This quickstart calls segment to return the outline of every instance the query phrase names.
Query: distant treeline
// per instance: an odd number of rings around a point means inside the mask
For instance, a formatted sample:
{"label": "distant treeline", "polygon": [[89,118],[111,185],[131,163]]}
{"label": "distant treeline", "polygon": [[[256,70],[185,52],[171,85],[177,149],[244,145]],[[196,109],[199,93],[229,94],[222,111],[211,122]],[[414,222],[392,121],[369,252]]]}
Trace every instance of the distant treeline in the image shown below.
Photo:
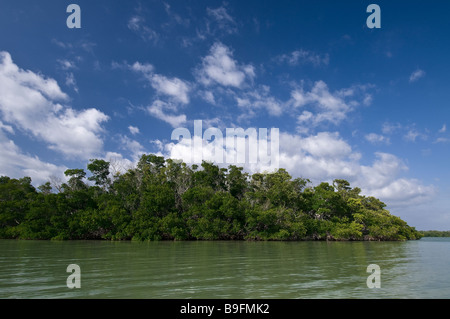
{"label": "distant treeline", "polygon": [[352,188],[346,180],[337,179],[331,184],[325,182],[313,187],[308,179],[292,178],[286,170],[282,169],[272,173],[245,173],[241,167],[233,166],[222,168],[207,162],[197,165],[188,166],[184,163],[150,154],[142,156],[137,166],[124,173],[111,176],[109,162],[97,159],[90,160],[87,166],[90,175],[83,169],[69,169],[64,172],[68,179],[66,183],[46,183],[34,188],[29,177],[13,179],[6,176],[0,177],[0,238],[29,239],[55,239],[64,240],[87,239],[128,240],[396,240],[419,239],[423,235],[398,217],[392,215],[385,209],[386,205],[377,198],[362,196],[358,187]]}
{"label": "distant treeline", "polygon": [[433,230],[429,230],[427,231],[420,231],[420,233],[422,233],[424,237],[450,237],[450,231],[441,231]]}

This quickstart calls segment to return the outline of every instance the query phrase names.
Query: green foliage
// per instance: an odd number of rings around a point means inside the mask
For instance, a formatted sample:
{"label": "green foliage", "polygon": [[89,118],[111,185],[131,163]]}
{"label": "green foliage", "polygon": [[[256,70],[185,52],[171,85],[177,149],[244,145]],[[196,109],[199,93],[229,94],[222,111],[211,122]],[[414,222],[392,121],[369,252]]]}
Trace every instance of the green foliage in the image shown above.
{"label": "green foliage", "polygon": [[293,179],[287,171],[282,169],[272,173],[256,173],[252,175],[244,172],[242,167],[230,166],[224,169],[207,162],[191,167],[182,162],[150,154],[142,156],[137,166],[124,173],[111,176],[108,162],[92,158],[86,167],[92,174],[86,179],[94,185],[85,182],[86,172],[82,169],[69,169],[65,171],[68,181],[55,193],[48,182],[34,189],[30,178],[12,179],[6,176],[0,177],[0,238],[41,239],[65,240],[78,239],[137,240],[397,240],[418,239],[424,236],[398,217],[392,215],[385,209],[386,205],[378,199],[360,195],[360,188],[351,188],[349,182],[341,179],[311,187],[309,180],[301,178]]}
{"label": "green foliage", "polygon": [[110,182],[108,177],[110,173],[109,172],[109,167],[110,163],[103,160],[95,159],[91,159],[89,164],[87,166],[88,170],[91,171],[92,175],[88,179],[95,182],[95,185],[106,187],[109,183]]}
{"label": "green foliage", "polygon": [[450,231],[441,231],[433,230],[430,230],[426,231],[420,231],[421,234],[425,237],[450,237]]}

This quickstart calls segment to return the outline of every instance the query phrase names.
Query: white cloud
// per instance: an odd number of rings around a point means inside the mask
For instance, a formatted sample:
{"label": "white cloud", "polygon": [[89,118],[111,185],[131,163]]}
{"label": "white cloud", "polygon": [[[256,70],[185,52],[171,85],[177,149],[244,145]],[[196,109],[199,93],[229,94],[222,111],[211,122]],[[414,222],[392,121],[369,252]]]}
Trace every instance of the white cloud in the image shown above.
{"label": "white cloud", "polygon": [[71,72],[70,72],[66,74],[66,81],[65,83],[68,87],[72,87],[74,91],[78,93],[79,90],[73,73]]}
{"label": "white cloud", "polygon": [[24,153],[13,141],[8,139],[2,130],[5,130],[11,133],[9,128],[4,126],[0,126],[0,146],[1,150],[0,163],[0,175],[7,176],[14,178],[21,178],[25,176],[31,177],[33,185],[37,186],[49,181],[51,176],[57,176],[63,179],[63,173],[67,168],[63,166],[59,166],[49,163],[41,161],[38,157]]}
{"label": "white cloud", "polygon": [[338,133],[321,132],[317,134],[304,137],[286,133],[280,133],[280,167],[286,168],[289,172],[295,176],[309,178],[315,183],[324,181],[331,180],[338,176],[351,180],[355,180],[358,170],[358,160],[360,156],[358,153],[352,151],[351,147],[340,137]]}
{"label": "white cloud", "polygon": [[217,104],[216,103],[216,102],[213,92],[208,90],[202,90],[198,92],[201,98],[203,99],[207,102],[213,105]]}
{"label": "white cloud", "polygon": [[106,153],[103,159],[111,164],[110,165],[110,172],[113,176],[117,174],[118,173],[122,174],[127,172],[130,169],[135,168],[138,162],[138,159],[135,159],[132,161],[126,158],[124,158],[122,154],[115,152],[106,152]]}
{"label": "white cloud", "polygon": [[408,167],[398,158],[392,154],[382,153],[376,153],[377,159],[372,166],[362,166],[361,177],[357,180],[362,186],[365,193],[371,196],[377,197],[389,204],[396,206],[401,206],[414,205],[429,200],[436,195],[437,191],[433,185],[423,185],[421,181],[413,178],[398,177],[402,171],[407,171]]}
{"label": "white cloud", "polygon": [[50,41],[58,46],[58,47],[72,52],[73,53],[75,48],[80,48],[89,53],[93,53],[93,49],[96,45],[96,43],[90,42],[84,39],[82,39],[74,43],[69,41],[67,42],[63,42],[54,38]]}
{"label": "white cloud", "polygon": [[164,26],[177,25],[175,24],[181,25],[185,27],[188,27],[190,24],[190,20],[186,18],[182,18],[181,16],[177,14],[172,11],[170,5],[164,2],[165,10],[170,20],[168,23],[164,24]]}
{"label": "white cloud", "polygon": [[10,55],[8,52],[2,51],[0,54],[1,65],[0,63],[0,70],[2,78],[2,86],[7,85],[13,85],[8,82],[12,82],[23,87],[37,92],[49,99],[62,100],[67,100],[68,96],[62,92],[56,81],[53,79],[45,78],[42,76],[31,71],[26,71],[18,68],[18,66],[14,64]]}
{"label": "white cloud", "polygon": [[[193,141],[196,137],[195,135],[192,139],[188,138],[184,138],[180,141],[176,143],[172,142],[165,143],[163,147],[163,151],[166,157],[178,160],[181,160],[186,163],[193,163],[193,143],[198,143]],[[204,160],[208,160],[205,157]]]}
{"label": "white cloud", "polygon": [[407,178],[400,176],[409,169],[402,160],[392,154],[377,152],[375,161],[370,165],[364,165],[360,163],[361,155],[353,150],[349,144],[340,137],[338,133],[321,132],[307,137],[302,137],[286,133],[280,134],[280,167],[284,167],[294,176],[309,178],[315,183],[323,181],[331,181],[337,178],[345,178],[354,186],[360,187],[365,195],[378,197],[389,205],[402,206],[429,200],[436,194],[436,188],[432,185],[425,185],[419,180],[412,178]]}
{"label": "white cloud", "polygon": [[366,94],[364,98],[363,103],[366,107],[367,106],[371,105],[373,100],[373,96],[370,94]]}
{"label": "white cloud", "polygon": [[301,64],[311,64],[314,66],[329,65],[329,54],[321,55],[317,54],[313,52],[306,50],[300,49],[294,51],[289,54],[285,54],[278,56],[275,60],[281,63],[286,63],[292,66],[295,66]]}
{"label": "white cloud", "polygon": [[270,115],[279,116],[283,111],[283,103],[275,98],[270,94],[270,89],[267,85],[262,85],[251,91],[246,91],[241,95],[236,97],[236,101],[238,106],[244,109],[250,114],[247,115],[253,116],[256,110],[262,109],[266,109]]}
{"label": "white cloud", "polygon": [[131,66],[126,63],[127,62],[121,63],[114,61],[112,61],[111,64],[111,68],[114,69],[131,69]]}
{"label": "white cloud", "polygon": [[306,151],[313,156],[323,158],[341,158],[351,153],[351,147],[344,141],[340,138],[338,133],[320,132],[316,135],[307,137],[302,139],[301,145],[302,149]]}
{"label": "white cloud", "polygon": [[402,206],[423,203],[424,200],[429,200],[435,195],[436,191],[435,187],[431,186],[424,186],[419,180],[415,179],[411,179],[399,178],[378,189],[371,190],[371,196],[381,198],[385,201],[389,202],[393,205],[398,206]]}
{"label": "white cloud", "polygon": [[61,69],[64,70],[71,70],[76,68],[75,62],[65,59],[61,59],[56,61],[59,63]]}
{"label": "white cloud", "polygon": [[301,115],[298,116],[297,121],[298,123],[302,123],[310,121],[314,117],[313,113],[312,113],[308,111],[303,111]]}
{"label": "white cloud", "polygon": [[236,60],[233,59],[233,55],[229,48],[221,43],[217,42],[211,47],[209,56],[204,57],[200,68],[196,71],[199,82],[206,86],[214,84],[239,88],[243,85],[246,79],[253,79],[255,75],[253,66],[249,65],[239,65]]}
{"label": "white cloud", "polygon": [[[393,123],[385,122],[382,126],[382,130],[383,134],[388,135],[394,135],[402,136],[404,141],[411,142],[416,142],[419,137],[422,140],[427,140],[429,136],[426,129],[425,132],[420,132],[416,127],[415,123],[407,125],[403,125],[399,123]],[[386,138],[389,139],[389,137]]]}
{"label": "white cloud", "polygon": [[154,68],[153,65],[152,65],[148,63],[141,64],[140,62],[135,62],[133,65],[129,66],[132,70],[137,72],[141,72],[145,74],[149,74],[149,75],[153,72]]}
{"label": "white cloud", "polygon": [[179,127],[186,122],[186,115],[182,114],[183,115],[171,115],[166,113],[166,110],[176,110],[176,106],[172,104],[159,100],[155,100],[146,110],[153,116],[169,124],[174,128]]}
{"label": "white cloud", "polygon": [[158,151],[162,151],[164,147],[164,145],[160,140],[156,139],[154,140],[150,140],[150,143],[154,145],[155,145],[158,150]]}
{"label": "white cloud", "polygon": [[[231,133],[229,137],[226,132],[215,136],[213,140],[209,139],[207,140],[198,136],[184,136],[180,141],[161,144],[160,147],[161,153],[166,157],[183,161],[190,164],[195,163],[200,163],[202,160],[207,161],[214,162],[220,167],[228,167],[228,165],[237,165],[241,166],[247,171],[258,171],[273,170],[276,161],[275,157],[269,156],[270,151],[265,147],[270,148],[270,144],[268,145],[261,144],[256,154],[248,150],[257,145],[251,144],[245,137],[239,136],[239,133]],[[257,162],[255,156],[262,156],[263,160]],[[242,133],[244,134],[249,133],[250,135],[252,130]],[[241,147],[245,150],[245,154],[241,152]],[[271,137],[269,132],[268,140],[270,141]],[[257,132],[255,128],[254,132]]]}
{"label": "white cloud", "polygon": [[418,138],[422,138],[420,139],[425,140],[427,139],[427,135],[423,133],[420,133],[417,129],[413,128],[409,128],[407,132],[403,137],[406,141],[412,142],[416,142],[417,137]]}
{"label": "white cloud", "polygon": [[394,123],[386,122],[382,124],[382,130],[383,134],[392,134],[401,129],[402,129],[402,125],[398,123]]}
{"label": "white cloud", "polygon": [[436,187],[432,185],[423,185],[421,181],[413,178],[407,178],[399,176],[402,172],[406,172],[408,169],[404,162],[394,155],[385,153],[375,153],[377,158],[371,166],[361,166],[361,174],[356,181],[360,186],[365,194],[379,198],[388,204],[395,207],[413,205],[431,200],[437,193]]}
{"label": "white cloud", "polygon": [[68,108],[57,116],[50,115],[43,124],[35,129],[35,133],[41,136],[50,144],[49,148],[63,153],[67,155],[73,155],[82,158],[86,158],[99,153],[103,146],[103,142],[99,135],[103,130],[101,123],[106,121],[110,118],[99,110],[91,108],[86,110],[78,111]]}
{"label": "white cloud", "polygon": [[127,25],[129,29],[136,31],[138,31],[140,29],[143,18],[142,18],[138,16],[134,16],[130,18]]}
{"label": "white cloud", "polygon": [[0,120],[0,131],[3,130],[11,134],[14,134],[14,130],[11,126],[3,124]]}
{"label": "white cloud", "polygon": [[308,124],[315,126],[322,122],[329,122],[337,124],[346,118],[348,112],[349,112],[359,103],[354,100],[346,101],[345,98],[353,96],[355,92],[354,88],[345,89],[332,93],[329,90],[325,82],[321,81],[316,81],[310,92],[306,92],[301,88],[296,89],[291,92],[291,99],[290,103],[293,107],[298,108],[310,105],[314,106],[318,111],[314,114],[308,111],[303,111],[302,115],[297,118],[299,124],[302,125]]}
{"label": "white cloud", "polygon": [[404,138],[405,140],[415,142],[416,138],[420,135],[417,131],[418,130],[412,129],[408,131],[404,136]]}
{"label": "white cloud", "polygon": [[[190,100],[189,95],[191,88],[191,84],[188,82],[175,77],[170,78],[163,75],[154,73],[154,68],[152,64],[136,62],[131,65],[125,62],[123,63],[112,62],[112,68],[117,69],[127,69],[136,72],[141,73],[144,77],[156,91],[157,94],[155,99],[150,106],[147,107],[147,112],[151,115],[159,119],[164,121],[174,127],[178,127],[186,121],[186,115],[182,114],[177,114],[180,104],[188,104]],[[161,95],[169,99],[167,101],[163,101]]]}
{"label": "white cloud", "polygon": [[140,132],[139,128],[134,126],[130,126],[132,125],[128,126],[128,128],[131,134],[134,135],[139,134]]}
{"label": "white cloud", "polygon": [[[393,154],[375,152],[375,161],[370,165],[361,164],[362,155],[354,150],[337,132],[322,132],[304,137],[289,133],[281,132],[279,138],[279,166],[286,169],[294,177],[301,177],[308,178],[315,184],[325,181],[331,182],[338,177],[348,180],[353,187],[359,187],[365,195],[378,197],[389,205],[395,205],[399,206],[429,200],[437,193],[434,185],[425,185],[419,180],[402,176],[409,170],[404,162]],[[192,139],[184,139],[179,142],[163,143],[162,152],[164,156],[176,159],[182,159],[187,162],[191,162],[193,141],[197,136]],[[203,159],[214,161],[214,149],[213,144],[198,140],[203,146]],[[251,173],[261,172],[268,168],[261,164],[247,164],[243,165],[245,170]],[[227,149],[223,148],[224,156],[229,153]]]}
{"label": "white cloud", "polygon": [[128,29],[129,29],[135,32],[145,41],[157,41],[159,37],[158,33],[156,32],[147,25],[144,17],[140,15],[133,15],[128,21],[127,25]]}
{"label": "white cloud", "polygon": [[370,134],[365,135],[365,139],[370,142],[375,144],[378,143],[383,143],[390,144],[390,138],[385,136],[374,133],[370,133]]}
{"label": "white cloud", "polygon": [[137,61],[135,63],[131,64],[130,64],[125,61],[121,63],[112,60],[111,64],[111,68],[114,69],[130,70],[136,72],[141,72],[147,79],[151,79],[151,77],[154,71],[154,67],[152,64],[148,63],[141,63]]}
{"label": "white cloud", "polygon": [[[207,28],[209,33],[214,34],[218,31],[222,31],[228,34],[238,33],[237,22],[233,19],[224,6],[222,6],[214,9],[207,8],[207,15],[211,20],[207,22]],[[211,22],[214,22],[217,30],[211,30]]]}
{"label": "white cloud", "polygon": [[441,143],[446,143],[450,142],[450,139],[449,138],[439,137],[440,138],[435,138],[437,139],[433,142],[434,144]]}
{"label": "white cloud", "polygon": [[425,76],[425,71],[421,70],[422,69],[418,69],[412,73],[409,78],[409,82],[414,82]]}
{"label": "white cloud", "polygon": [[135,162],[144,154],[147,153],[145,149],[140,143],[135,140],[129,138],[129,137],[122,135],[119,136],[120,148],[129,152],[130,152],[131,156]]}
{"label": "white cloud", "polygon": [[154,73],[154,68],[152,64],[146,63],[135,62],[134,64],[130,65],[126,63],[126,62],[122,64],[115,62],[112,63],[112,68],[124,68],[132,70],[132,71],[142,73],[143,76],[148,80],[150,84],[157,92],[159,94],[165,95],[172,98],[177,102],[185,104],[189,103],[189,92],[191,88],[189,83],[176,77],[169,78],[163,75]]}
{"label": "white cloud", "polygon": [[373,191],[374,190],[382,188],[388,185],[392,182],[394,177],[398,175],[402,171],[407,171],[407,166],[401,160],[394,155],[386,153],[379,152],[375,153],[377,158],[371,166],[361,166],[361,175],[360,179],[363,186]]}
{"label": "white cloud", "polygon": [[69,42],[63,42],[58,40],[54,38],[52,38],[51,42],[57,46],[63,49],[71,49],[73,48],[73,44]]}
{"label": "white cloud", "polygon": [[168,78],[162,75],[154,74],[150,79],[152,87],[158,92],[172,97],[178,101],[185,104],[189,103],[189,98],[188,93],[190,89],[188,83],[184,81],[177,78]]}
{"label": "white cloud", "polygon": [[445,123],[439,131],[439,133],[445,133],[447,129],[446,126],[446,125]]}
{"label": "white cloud", "polygon": [[352,185],[361,188],[363,194],[380,198],[389,205],[402,206],[429,200],[436,194],[436,188],[432,185],[424,185],[418,179],[402,177],[403,173],[407,172],[408,168],[402,160],[392,154],[375,152],[376,160],[370,165],[364,165],[360,163],[361,155],[353,150],[337,133],[322,132],[305,138],[284,133],[280,135],[280,167],[284,167],[295,176],[310,178],[315,183],[341,178],[347,179]]}
{"label": "white cloud", "polygon": [[3,120],[18,127],[22,130],[29,132],[46,142],[49,148],[67,155],[83,158],[87,158],[101,151],[103,142],[99,135],[102,131],[101,123],[108,121],[108,116],[95,109],[77,111],[58,103],[68,101],[68,96],[63,93],[55,80],[45,78],[41,75],[28,71],[23,70],[14,64],[8,52],[0,52],[0,104]]}

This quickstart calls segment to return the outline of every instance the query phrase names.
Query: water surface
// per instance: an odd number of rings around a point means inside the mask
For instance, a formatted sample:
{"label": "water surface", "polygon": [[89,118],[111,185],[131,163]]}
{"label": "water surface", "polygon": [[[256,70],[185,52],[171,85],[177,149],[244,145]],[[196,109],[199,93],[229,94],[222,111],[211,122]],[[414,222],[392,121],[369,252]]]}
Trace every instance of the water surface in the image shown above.
{"label": "water surface", "polygon": [[[289,298],[450,298],[450,238],[424,238],[418,241],[396,242],[251,242],[237,241],[149,242],[69,241],[36,241],[0,240],[0,298]],[[81,288],[69,289],[65,283],[69,274],[65,270],[69,264],[78,264],[81,270]],[[381,270],[381,288],[368,289],[366,281],[369,274],[366,270],[369,264],[378,264]]]}

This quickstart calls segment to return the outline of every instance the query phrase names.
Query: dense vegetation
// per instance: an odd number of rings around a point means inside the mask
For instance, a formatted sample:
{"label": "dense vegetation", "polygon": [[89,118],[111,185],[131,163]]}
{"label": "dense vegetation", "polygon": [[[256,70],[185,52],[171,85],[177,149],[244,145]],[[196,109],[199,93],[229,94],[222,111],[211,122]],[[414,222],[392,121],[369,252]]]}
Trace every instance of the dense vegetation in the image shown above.
{"label": "dense vegetation", "polygon": [[424,237],[450,237],[450,231],[441,231],[433,230],[429,230],[427,231],[420,231]]}
{"label": "dense vegetation", "polygon": [[137,166],[124,173],[110,176],[110,163],[103,160],[91,160],[87,166],[89,177],[83,169],[69,169],[65,171],[68,181],[59,185],[53,185],[49,182],[36,188],[32,186],[30,177],[15,179],[4,176],[0,178],[0,238],[39,239],[177,240],[361,240],[395,240],[418,239],[423,235],[404,221],[388,212],[383,202],[373,197],[361,196],[359,188],[351,188],[346,180],[335,180],[332,185],[325,183],[312,187],[306,179],[299,178],[293,179],[284,168],[272,173],[245,174],[242,168],[231,165],[226,169],[207,162],[197,165],[188,166],[184,163],[150,154],[142,156]]}

